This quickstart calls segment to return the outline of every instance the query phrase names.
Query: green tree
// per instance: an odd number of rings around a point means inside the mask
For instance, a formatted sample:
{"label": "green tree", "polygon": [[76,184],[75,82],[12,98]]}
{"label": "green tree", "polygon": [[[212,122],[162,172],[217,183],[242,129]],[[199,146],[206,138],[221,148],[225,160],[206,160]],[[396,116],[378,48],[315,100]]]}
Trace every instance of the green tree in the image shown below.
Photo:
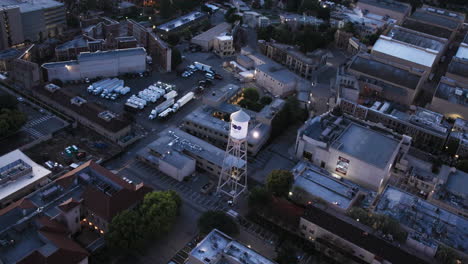
{"label": "green tree", "polygon": [[171,17],[174,15],[174,11],[171,2],[171,0],[160,0],[159,7],[160,14],[162,18],[166,19]]}
{"label": "green tree", "polygon": [[141,218],[137,211],[131,210],[125,210],[113,218],[109,226],[109,232],[105,236],[107,242],[109,247],[113,250],[117,252],[127,253],[138,249],[144,245],[145,239],[145,233],[143,229],[143,223]]}
{"label": "green tree", "polygon": [[464,172],[468,173],[468,160],[464,159],[465,160],[459,160],[456,164],[456,168]]}
{"label": "green tree", "polygon": [[174,33],[169,33],[167,37],[167,41],[170,45],[174,46],[178,44],[180,40],[180,39],[179,35]]}
{"label": "green tree", "polygon": [[354,34],[356,33],[356,29],[354,25],[355,24],[351,22],[347,22],[343,27],[342,30],[346,32],[348,32]]}
{"label": "green tree", "polygon": [[248,197],[248,201],[249,209],[254,210],[261,207],[268,206],[271,200],[271,195],[265,187],[254,187],[250,192]]}
{"label": "green tree", "polygon": [[435,256],[435,260],[436,258],[440,263],[445,264],[456,264],[459,257],[457,253],[452,249],[448,247],[441,245],[439,245],[438,249]]}
{"label": "green tree", "polygon": [[171,191],[159,192],[152,192],[145,195],[143,202],[139,209],[142,220],[145,227],[145,231],[149,236],[155,237],[168,232],[172,226],[176,218],[179,213],[179,209],[181,205],[181,199],[174,191],[170,190]]}
{"label": "green tree", "polygon": [[266,180],[266,184],[268,191],[272,193],[274,195],[280,197],[286,197],[293,184],[294,178],[293,174],[289,171],[285,170],[273,170],[268,176]]}
{"label": "green tree", "polygon": [[210,233],[213,229],[217,229],[231,236],[239,234],[239,228],[236,222],[232,218],[221,211],[207,211],[202,214],[198,220],[198,227],[201,233],[206,234]]}
{"label": "green tree", "polygon": [[180,209],[181,204],[181,200],[175,191],[157,191],[146,194],[141,205],[133,210],[125,210],[113,218],[109,227],[109,231],[105,237],[110,248],[116,252],[126,253],[139,249],[150,239],[156,238],[168,232],[175,221]]}
{"label": "green tree", "polygon": [[18,103],[17,99],[13,96],[9,94],[0,94],[0,109],[4,108],[11,109],[16,109],[17,107]]}
{"label": "green tree", "polygon": [[173,47],[172,50],[171,61],[171,65],[173,70],[177,68],[178,65],[182,63],[182,57],[180,52],[177,48]]}
{"label": "green tree", "polygon": [[288,243],[285,244],[280,246],[279,249],[277,256],[274,260],[279,264],[297,264],[298,262],[296,249],[291,245]]}
{"label": "green tree", "polygon": [[253,102],[257,102],[258,101],[260,97],[258,92],[256,88],[244,88],[243,91],[243,96],[244,98]]}
{"label": "green tree", "polygon": [[272,102],[272,98],[269,96],[264,96],[260,98],[260,103],[264,106],[268,105]]}

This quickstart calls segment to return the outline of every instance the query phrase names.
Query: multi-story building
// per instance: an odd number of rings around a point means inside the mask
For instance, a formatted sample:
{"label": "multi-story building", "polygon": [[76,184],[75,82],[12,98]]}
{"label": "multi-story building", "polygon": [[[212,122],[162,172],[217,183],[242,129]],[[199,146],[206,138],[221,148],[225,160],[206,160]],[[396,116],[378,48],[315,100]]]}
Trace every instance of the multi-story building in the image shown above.
{"label": "multi-story building", "polygon": [[269,58],[285,66],[290,70],[296,73],[302,77],[308,79],[312,78],[312,73],[321,67],[326,64],[327,55],[325,50],[316,50],[312,52],[305,54],[301,52],[291,45],[287,45],[274,42],[268,42],[261,39],[258,43],[259,50],[265,55]]}
{"label": "multi-story building", "polygon": [[438,37],[448,39],[449,41],[453,40],[453,39],[457,32],[462,26],[465,20],[465,14],[457,12],[434,7],[423,5],[422,7],[417,9],[412,15],[407,17],[404,21],[402,25],[403,27]]}
{"label": "multi-story building", "polygon": [[257,253],[250,245],[248,246],[236,241],[232,238],[216,229],[213,229],[189,254],[185,264],[204,264],[208,263],[213,264],[222,264],[229,260],[229,263],[234,264],[255,263],[270,264],[275,264],[275,262]]}
{"label": "multi-story building", "polygon": [[190,176],[195,172],[196,168],[203,170],[217,177],[218,177],[221,171],[225,154],[225,151],[199,138],[189,134],[175,127],[171,127],[159,133],[158,139],[151,143],[146,147],[140,150],[137,155],[138,159],[156,168],[167,175],[181,182],[185,178]]}
{"label": "multi-story building", "polygon": [[[45,40],[49,37],[53,37],[61,33],[66,24],[65,19],[65,9],[64,4],[53,0],[34,1],[6,0],[0,1],[0,6],[7,10],[3,12],[3,19],[0,19],[0,28],[2,28],[2,38],[6,37],[6,43],[2,43],[2,45],[7,44],[8,46],[22,43],[24,41],[29,41],[33,42]],[[7,46],[2,47],[6,48]]]}
{"label": "multi-story building", "polygon": [[388,17],[396,20],[399,25],[404,19],[407,16],[411,13],[411,6],[410,4],[392,0],[359,0],[357,3],[357,7],[364,11],[364,12],[376,14],[384,17]]}
{"label": "multi-story building", "polygon": [[48,177],[51,173],[50,171],[36,163],[19,150],[15,150],[0,157],[0,208],[5,206],[20,198],[35,189],[48,183]]}
{"label": "multi-story building", "polygon": [[421,264],[432,263],[431,258],[426,254],[418,252],[405,244],[401,244],[388,239],[383,238],[381,232],[375,230],[359,222],[359,219],[353,219],[344,215],[333,208],[318,204],[311,204],[300,219],[300,231],[303,237],[313,242],[318,250],[341,263],[367,263],[371,264],[382,263],[410,263]]}
{"label": "multi-story building", "polygon": [[8,49],[0,51],[0,71],[7,72],[11,71],[12,69],[12,61],[13,61],[19,57],[20,57],[22,53],[20,50],[12,48],[13,49]]}
{"label": "multi-story building", "polygon": [[[440,246],[449,247],[456,251],[458,256],[461,258],[460,262],[462,263],[468,259],[468,241],[465,239],[468,235],[468,219],[461,215],[459,215],[416,195],[411,194],[392,186],[387,186],[378,199],[374,211],[375,213],[389,216],[393,218],[406,228],[408,235],[407,244],[411,244],[430,255],[434,254]],[[455,190],[461,190],[462,184],[466,184],[466,180],[465,175],[454,176],[453,182],[449,184],[454,191],[453,186],[458,185]],[[460,200],[453,199],[453,204],[459,202]],[[445,197],[450,201],[449,196]]]}
{"label": "multi-story building", "polygon": [[461,83],[468,83],[468,32],[464,38],[458,49],[456,54],[453,56],[446,73],[446,77],[447,77]]}
{"label": "multi-story building", "polygon": [[214,39],[213,48],[214,53],[221,57],[221,58],[229,56],[233,56],[235,53],[234,45],[233,36],[229,35],[221,35],[223,36],[218,36]]}
{"label": "multi-story building", "polygon": [[222,35],[225,35],[231,31],[231,26],[229,23],[225,22],[219,24],[200,34],[196,36],[195,36],[191,39],[191,43],[193,43],[200,46],[204,51],[209,51],[213,49],[215,38]]}
{"label": "multi-story building", "polygon": [[[219,90],[203,96],[203,102],[205,106],[200,107],[185,117],[182,127],[184,131],[200,138],[222,149],[226,148],[229,132],[229,115],[242,108],[231,103],[237,101],[241,95],[241,90],[239,86],[230,84],[223,87]],[[271,127],[271,121],[274,117],[281,109],[285,102],[281,99],[277,99],[260,111],[262,112],[256,113],[248,110],[244,110],[251,118],[249,125],[249,131],[247,139],[247,149],[249,155],[255,156],[265,144],[269,138]]]}
{"label": "multi-story building", "polygon": [[128,35],[134,37],[139,45],[146,48],[156,65],[160,67],[163,71],[170,72],[172,69],[172,50],[170,46],[157,36],[157,34],[153,32],[151,28],[147,28],[141,24],[133,20],[127,20],[128,30]]}
{"label": "multi-story building", "polygon": [[164,38],[167,38],[168,35],[172,33],[179,33],[187,29],[191,28],[195,28],[199,26],[208,21],[208,15],[205,13],[197,11],[189,13],[178,18],[165,23],[156,27],[156,31]]}
{"label": "multi-story building", "polygon": [[113,113],[99,105],[92,102],[88,102],[74,93],[63,89],[51,90],[44,89],[40,87],[36,87],[37,89],[32,90],[34,95],[51,106],[73,118],[78,122],[87,127],[95,131],[101,135],[123,147],[132,143],[139,137],[131,136],[132,128],[131,122],[127,117]]}
{"label": "multi-story building", "polygon": [[410,67],[422,69],[426,71],[431,72],[436,64],[438,63],[445,51],[448,43],[447,39],[437,37],[415,31],[397,26],[395,26],[385,35],[381,35],[372,48],[372,54],[387,60],[393,62],[409,66]]}
{"label": "multi-story building", "polygon": [[352,23],[355,30],[358,35],[362,37],[366,37],[371,35],[376,34],[386,29],[390,25],[397,23],[397,21],[387,16],[384,16],[369,12],[368,11],[359,9],[360,8],[350,9],[342,6],[332,11],[330,15],[330,24],[339,29],[344,27],[348,23]]}
{"label": "multi-story building", "polygon": [[347,49],[346,49],[348,53],[354,55],[362,52],[367,53],[368,49],[366,45],[358,40],[356,37],[350,37],[348,41]]}
{"label": "multi-story building", "polygon": [[13,46],[19,44],[23,43],[25,39],[24,40],[23,30],[20,11],[20,7],[15,5],[13,6],[3,6],[0,9],[1,16],[0,19],[0,50],[8,49],[8,48]]}
{"label": "multi-story building", "polygon": [[[89,161],[58,178],[49,184],[5,208],[0,211],[0,237],[4,243],[0,248],[0,262],[5,263],[19,263],[23,264],[54,263],[87,264],[90,253],[104,245],[104,235],[108,230],[110,223],[115,216],[125,210],[129,210],[137,206],[152,189],[141,183],[136,183],[131,180],[116,175],[94,162]],[[88,235],[86,240],[75,241],[76,234],[82,231]]]}
{"label": "multi-story building", "polygon": [[432,110],[443,114],[447,117],[454,118],[468,118],[468,82],[459,81],[446,77],[442,77],[437,87],[431,102],[427,107]]}
{"label": "multi-story building", "polygon": [[34,53],[36,53],[36,45],[33,44],[24,51],[20,56],[20,57],[12,61],[11,65],[12,69],[11,74],[11,78],[15,83],[16,86],[23,89],[30,89],[35,86],[39,85],[42,81],[42,76],[39,63],[34,62]]}
{"label": "multi-story building", "polygon": [[450,126],[444,119],[443,115],[423,108],[418,108],[411,110],[393,103],[377,101],[367,107],[352,101],[344,99],[340,99],[339,106],[343,113],[349,116],[375,125],[379,124],[386,128],[397,135],[406,135],[412,138],[412,145],[418,148],[431,152],[436,152],[443,149],[450,131]]}
{"label": "multi-story building", "polygon": [[[296,157],[307,160],[333,173],[331,174],[338,178],[342,177],[374,191],[382,190],[390,176],[390,169],[396,165],[400,160],[404,158],[411,145],[411,138],[405,136],[398,138],[390,134],[386,134],[368,127],[366,127],[343,116],[338,117],[328,113],[313,118],[309,120],[299,129],[296,141],[295,150]],[[374,147],[379,145],[379,149]]]}
{"label": "multi-story building", "polygon": [[365,198],[367,191],[362,190],[359,186],[343,179],[340,180],[332,176],[331,173],[308,162],[300,161],[292,170],[294,177],[294,182],[289,193],[289,198],[303,206],[313,203],[316,201],[325,201],[329,206],[334,208],[339,211],[344,212],[356,205],[357,203]]}
{"label": "multi-story building", "polygon": [[321,19],[317,18],[313,16],[309,16],[292,13],[284,13],[280,14],[280,21],[282,24],[286,24],[290,26],[295,27],[303,25],[307,25],[318,26],[324,23],[325,22]]}
{"label": "multi-story building", "polygon": [[428,77],[428,72],[386,60],[370,54],[361,53],[355,56],[347,69],[346,74],[352,75],[357,79],[359,87],[359,97],[382,98],[388,100],[397,102],[408,105],[412,104],[423,83]]}
{"label": "multi-story building", "polygon": [[84,80],[85,78],[108,77],[113,77],[122,75],[126,73],[142,73],[146,71],[146,50],[141,47],[136,48],[124,49],[107,51],[87,52],[82,52],[77,56],[77,60],[63,61],[47,63],[43,64],[42,67],[47,73],[48,80],[58,79],[64,81],[73,81]]}

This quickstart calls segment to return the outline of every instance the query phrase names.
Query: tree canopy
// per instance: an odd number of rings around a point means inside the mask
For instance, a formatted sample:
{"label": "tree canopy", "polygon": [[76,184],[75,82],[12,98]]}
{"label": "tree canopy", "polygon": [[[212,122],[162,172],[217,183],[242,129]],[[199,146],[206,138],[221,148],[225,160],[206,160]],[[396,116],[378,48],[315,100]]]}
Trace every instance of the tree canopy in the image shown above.
{"label": "tree canopy", "polygon": [[286,170],[273,170],[268,176],[266,180],[266,184],[268,191],[272,193],[274,195],[280,197],[285,197],[288,195],[289,191],[292,186],[294,180],[294,176],[293,175],[290,171]]}
{"label": "tree canopy", "polygon": [[221,211],[207,211],[202,214],[198,220],[198,227],[201,233],[206,234],[210,233],[213,229],[217,229],[231,236],[239,234],[239,228],[236,222],[232,218]]}
{"label": "tree canopy", "polygon": [[125,210],[113,218],[109,226],[109,231],[106,235],[106,240],[110,248],[117,252],[127,253],[139,249],[150,239],[158,238],[169,231],[178,215],[182,203],[180,198],[175,191],[158,191],[149,193],[145,196],[141,205],[137,208],[130,210]]}
{"label": "tree canopy", "polygon": [[17,109],[18,103],[17,99],[13,96],[8,94],[0,95],[0,138],[13,134],[21,128],[27,120],[27,117],[21,112]]}
{"label": "tree canopy", "polygon": [[390,234],[396,240],[400,242],[404,242],[407,237],[407,233],[394,218],[392,218],[386,215],[372,213],[367,211],[364,209],[356,207],[352,207],[347,215],[363,224],[373,228],[373,229],[378,230],[385,234]]}
{"label": "tree canopy", "polygon": [[287,98],[286,102],[282,110],[279,111],[272,121],[272,129],[271,138],[274,138],[281,134],[287,128],[296,123],[305,121],[307,119],[308,115],[306,110],[300,108],[298,100],[294,96],[290,96],[292,97]]}
{"label": "tree canopy", "polygon": [[248,202],[249,208],[255,210],[256,208],[260,208],[266,206],[270,203],[271,199],[271,195],[268,190],[264,187],[256,187],[251,190],[248,198]]}

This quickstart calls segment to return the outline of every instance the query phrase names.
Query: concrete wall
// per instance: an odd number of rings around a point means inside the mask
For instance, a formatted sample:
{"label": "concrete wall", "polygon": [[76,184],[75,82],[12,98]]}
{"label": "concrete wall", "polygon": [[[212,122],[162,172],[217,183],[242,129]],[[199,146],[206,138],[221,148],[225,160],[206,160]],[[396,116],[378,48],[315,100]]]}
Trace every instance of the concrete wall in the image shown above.
{"label": "concrete wall", "polygon": [[[327,230],[322,228],[307,220],[301,217],[300,222],[300,229],[301,233],[306,239],[314,241],[318,238],[324,238],[342,249],[344,244],[349,250],[354,251],[354,256],[358,257],[364,261],[368,263],[374,263],[375,254],[372,253],[342,238]],[[385,261],[381,263],[386,263]]]}
{"label": "concrete wall", "polygon": [[290,94],[295,91],[296,85],[296,81],[287,82],[285,83],[277,80],[271,76],[267,73],[260,70],[260,69],[256,68],[255,73],[256,83],[261,86],[265,88],[268,92],[272,93],[274,96],[278,96],[282,97]]}
{"label": "concrete wall", "polygon": [[184,165],[186,166],[182,167],[176,167],[168,163],[163,160],[159,160],[158,169],[162,172],[171,177],[179,181],[179,182],[183,181],[184,178],[189,176],[193,174],[194,173],[196,168],[196,164],[195,160],[191,160],[191,162]]}
{"label": "concrete wall", "polygon": [[[13,7],[11,8],[6,8],[0,11],[2,17],[0,20],[0,50],[6,49],[13,45],[19,44],[24,42],[23,29],[20,11],[19,7]],[[7,20],[3,18],[6,16]],[[8,33],[7,33],[7,26],[8,28]]]}
{"label": "concrete wall", "polygon": [[58,66],[46,68],[48,80],[59,79],[63,81],[69,81],[82,80],[86,78],[107,77],[113,77],[128,73],[138,73],[146,71],[146,54],[138,54],[140,55],[120,56],[108,56],[96,57],[95,59],[91,60],[78,61],[78,63],[63,64]]}
{"label": "concrete wall", "polygon": [[460,116],[460,118],[467,119],[468,117],[468,107],[455,103],[450,102],[446,100],[434,96],[431,103],[428,105],[428,109],[445,115],[446,116]]}

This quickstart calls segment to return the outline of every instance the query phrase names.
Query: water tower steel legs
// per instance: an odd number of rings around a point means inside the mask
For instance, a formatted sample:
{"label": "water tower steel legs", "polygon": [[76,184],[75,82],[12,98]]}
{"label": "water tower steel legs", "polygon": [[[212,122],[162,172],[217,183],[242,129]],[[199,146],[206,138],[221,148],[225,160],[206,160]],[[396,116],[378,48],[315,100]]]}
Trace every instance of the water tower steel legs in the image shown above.
{"label": "water tower steel legs", "polygon": [[225,194],[230,197],[235,204],[235,202],[239,195],[247,189],[247,139],[242,139],[240,140],[229,137],[221,171],[217,188],[217,192]]}

